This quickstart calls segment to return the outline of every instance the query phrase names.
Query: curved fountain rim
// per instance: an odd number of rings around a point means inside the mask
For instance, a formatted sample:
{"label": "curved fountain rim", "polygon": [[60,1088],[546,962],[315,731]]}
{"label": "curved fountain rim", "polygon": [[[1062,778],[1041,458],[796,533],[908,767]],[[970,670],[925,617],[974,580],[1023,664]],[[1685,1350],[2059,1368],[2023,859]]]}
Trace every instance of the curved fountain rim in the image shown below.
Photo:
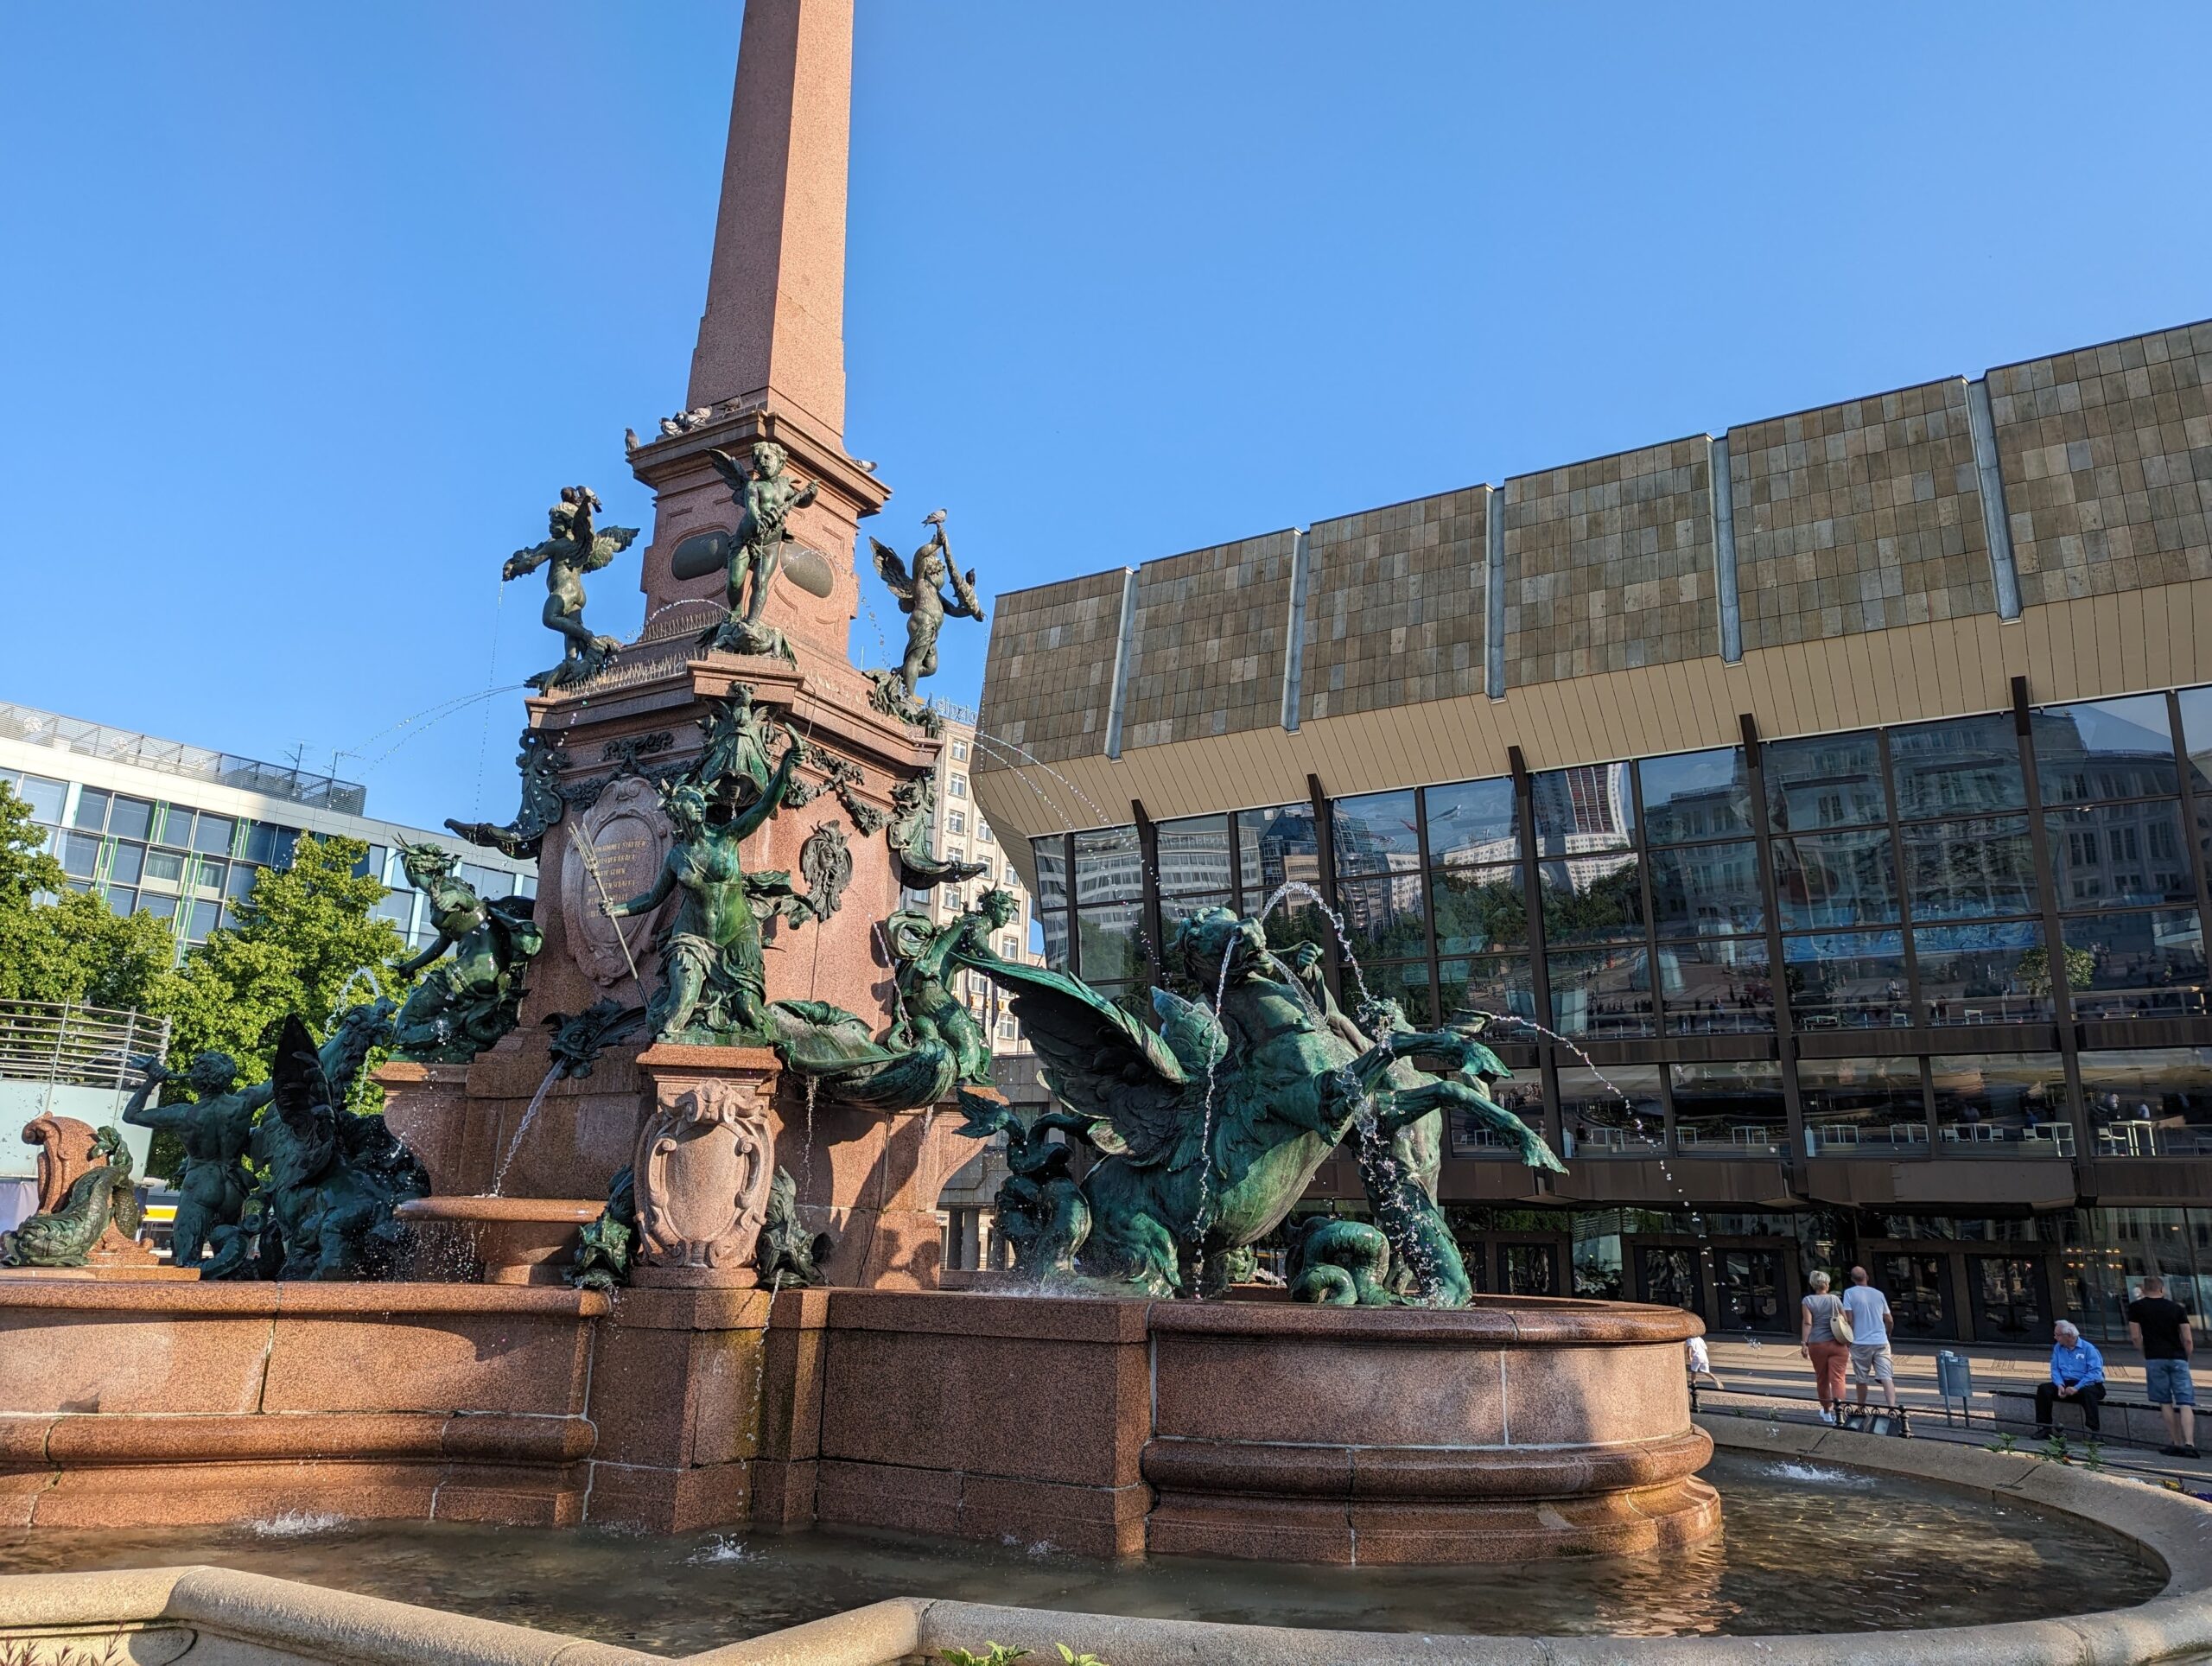
{"label": "curved fountain rim", "polygon": [[1575,1298],[1477,1296],[1464,1308],[1363,1307],[1262,1300],[1152,1301],[1147,1321],[1153,1333],[1293,1338],[1312,1341],[1354,1339],[1377,1343],[1491,1343],[1503,1346],[1681,1343],[1706,1331],[1701,1319],[1679,1308]]}
{"label": "curved fountain rim", "polygon": [[2161,1595],[2137,1606],[2031,1621],[1907,1631],[1733,1637],[1541,1637],[1336,1631],[1124,1618],[917,1598],[891,1599],[677,1659],[410,1604],[209,1566],[0,1576],[0,1637],[21,1627],[184,1626],[220,1619],[224,1635],[299,1642],[306,1657],[572,1666],[765,1666],[803,1659],[811,1666],[878,1666],[989,1637],[1052,1658],[1056,1642],[1072,1638],[1120,1666],[1185,1666],[1193,1659],[1230,1659],[1267,1666],[1342,1660],[1454,1666],[1829,1666],[1847,1644],[1853,1658],[1922,1666],[2075,1666],[2164,1660],[2212,1647],[2212,1518],[2204,1505],[2154,1488],[2017,1455],[1929,1440],[1910,1441],[1726,1415],[1699,1421],[1727,1449],[1928,1480],[2079,1521],[2126,1540],[2169,1574]]}

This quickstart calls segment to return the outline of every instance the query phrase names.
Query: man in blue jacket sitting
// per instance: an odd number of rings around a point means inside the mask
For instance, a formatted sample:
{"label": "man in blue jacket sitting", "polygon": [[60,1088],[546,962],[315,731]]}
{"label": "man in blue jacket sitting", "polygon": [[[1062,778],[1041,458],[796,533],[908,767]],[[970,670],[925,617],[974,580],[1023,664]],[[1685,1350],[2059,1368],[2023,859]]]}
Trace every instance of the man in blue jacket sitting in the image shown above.
{"label": "man in blue jacket sitting", "polygon": [[2088,1431],[2093,1434],[2100,1431],[2101,1405],[2106,1396],[2104,1363],[2098,1349],[2081,1336],[2076,1326],[2063,1320],[2056,1324],[2049,1381],[2037,1386],[2036,1405],[2038,1438],[2051,1438],[2055,1402],[2062,1398],[2080,1403]]}

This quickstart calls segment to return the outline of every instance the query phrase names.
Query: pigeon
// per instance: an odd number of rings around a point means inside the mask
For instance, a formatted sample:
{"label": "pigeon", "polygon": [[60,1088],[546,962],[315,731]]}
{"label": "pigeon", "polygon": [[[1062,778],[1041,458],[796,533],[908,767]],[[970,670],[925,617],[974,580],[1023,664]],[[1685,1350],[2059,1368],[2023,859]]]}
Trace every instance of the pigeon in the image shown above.
{"label": "pigeon", "polygon": [[714,413],[712,406],[702,406],[683,413],[687,427],[695,427],[702,425],[711,420]]}
{"label": "pigeon", "polygon": [[625,427],[625,442],[626,453],[633,453],[641,444],[634,428]]}
{"label": "pigeon", "polygon": [[665,417],[659,420],[659,427],[664,436],[673,436],[678,435],[684,430],[676,419]]}
{"label": "pigeon", "polygon": [[853,459],[854,465],[863,472],[873,474],[876,472],[877,465],[874,461]]}

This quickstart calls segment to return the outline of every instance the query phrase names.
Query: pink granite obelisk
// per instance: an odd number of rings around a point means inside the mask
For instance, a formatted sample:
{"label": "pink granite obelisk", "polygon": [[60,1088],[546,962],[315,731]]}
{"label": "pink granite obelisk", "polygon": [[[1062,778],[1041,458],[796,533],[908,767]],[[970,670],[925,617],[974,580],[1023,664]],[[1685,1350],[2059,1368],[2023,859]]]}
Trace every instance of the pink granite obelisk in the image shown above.
{"label": "pink granite obelisk", "polygon": [[671,555],[684,540],[734,526],[735,508],[703,457],[709,446],[741,453],[757,438],[785,445],[795,475],[818,485],[817,502],[792,517],[796,537],[829,558],[830,595],[812,596],[787,576],[772,589],[766,615],[801,651],[842,662],[858,597],[852,558],[859,519],[877,511],[890,493],[843,450],[845,385],[842,325],[853,18],[852,0],[747,0],[707,298],[692,361],[685,410],[714,413],[705,423],[642,446],[631,458],[635,474],[658,493],[654,535],[642,562],[649,615],[682,599],[720,597],[719,577],[678,581],[671,575]]}

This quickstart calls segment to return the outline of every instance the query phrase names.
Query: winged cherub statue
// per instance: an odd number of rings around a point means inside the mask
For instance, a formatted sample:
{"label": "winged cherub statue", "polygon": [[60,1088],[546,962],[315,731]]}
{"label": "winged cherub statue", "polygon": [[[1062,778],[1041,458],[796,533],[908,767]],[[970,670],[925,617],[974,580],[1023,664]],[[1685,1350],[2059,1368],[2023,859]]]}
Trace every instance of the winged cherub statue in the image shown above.
{"label": "winged cherub statue", "polygon": [[639,536],[637,528],[613,527],[601,533],[594,528],[594,516],[603,506],[590,487],[579,486],[561,488],[558,500],[549,512],[549,538],[532,547],[518,550],[505,562],[501,575],[508,581],[546,567],[548,595],[542,615],[543,623],[564,639],[564,656],[558,664],[526,680],[544,693],[588,678],[610,663],[621,645],[615,638],[593,634],[584,624],[582,575],[605,568]]}
{"label": "winged cherub statue", "polygon": [[986,617],[976,589],[974,571],[963,575],[952,564],[945,532],[946,512],[938,508],[925,518],[924,525],[931,529],[930,540],[914,552],[911,573],[896,550],[871,537],[876,570],[908,617],[906,652],[894,677],[907,703],[917,700],[918,682],[938,670],[937,640],[948,615],[982,620]]}
{"label": "winged cherub statue", "polygon": [[815,483],[799,481],[787,471],[788,453],[779,443],[761,440],[752,446],[749,466],[728,452],[710,449],[706,455],[742,511],[738,527],[728,539],[726,573],[727,617],[704,640],[715,651],[793,658],[782,633],[762,620],[768,592],[782,563],[789,513],[815,501]]}

